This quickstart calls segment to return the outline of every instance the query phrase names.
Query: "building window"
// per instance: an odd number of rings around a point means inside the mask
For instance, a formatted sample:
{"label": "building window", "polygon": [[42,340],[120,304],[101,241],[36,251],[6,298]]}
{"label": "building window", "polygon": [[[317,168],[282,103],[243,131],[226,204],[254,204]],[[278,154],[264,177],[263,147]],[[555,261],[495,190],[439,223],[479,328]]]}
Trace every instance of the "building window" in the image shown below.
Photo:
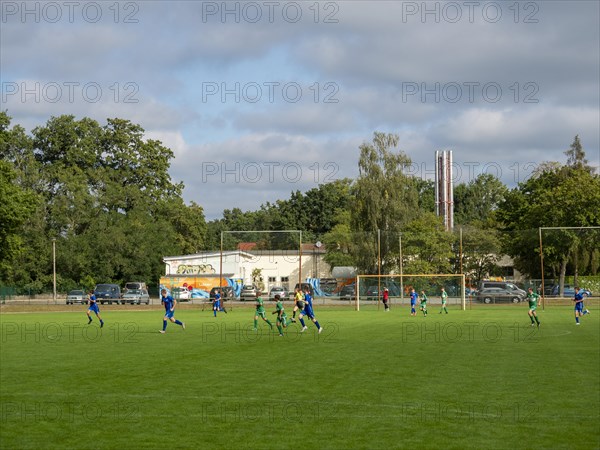
{"label": "building window", "polygon": [[288,283],[289,281],[289,277],[285,276],[287,277],[281,277],[281,282],[284,283]]}
{"label": "building window", "polygon": [[268,277],[268,282],[271,283],[275,283],[276,281],[276,277]]}

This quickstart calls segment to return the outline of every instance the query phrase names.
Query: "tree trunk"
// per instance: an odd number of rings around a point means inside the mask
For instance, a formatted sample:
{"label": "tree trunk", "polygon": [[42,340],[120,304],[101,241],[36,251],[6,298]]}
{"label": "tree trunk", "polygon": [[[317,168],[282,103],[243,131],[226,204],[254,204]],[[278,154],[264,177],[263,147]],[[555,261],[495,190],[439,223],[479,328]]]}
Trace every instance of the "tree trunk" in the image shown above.
{"label": "tree trunk", "polygon": [[565,280],[566,270],[568,259],[564,258],[561,262],[560,272],[559,279],[559,294],[562,298],[564,295],[564,284]]}

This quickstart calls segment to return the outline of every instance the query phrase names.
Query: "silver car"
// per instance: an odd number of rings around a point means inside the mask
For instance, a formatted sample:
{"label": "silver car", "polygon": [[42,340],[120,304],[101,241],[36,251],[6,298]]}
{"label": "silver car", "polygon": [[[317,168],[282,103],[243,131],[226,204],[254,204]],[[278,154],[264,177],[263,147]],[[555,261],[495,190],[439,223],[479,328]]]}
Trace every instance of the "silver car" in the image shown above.
{"label": "silver car", "polygon": [[128,304],[126,303],[133,304],[149,304],[149,295],[147,291],[143,289],[130,289],[125,293],[123,294],[122,299],[123,304]]}
{"label": "silver car", "polygon": [[275,286],[276,287],[272,287],[269,293],[269,297],[270,301],[275,299],[275,295],[279,295],[283,301],[288,294],[287,292],[283,287]]}
{"label": "silver car", "polygon": [[79,303],[84,304],[88,302],[88,297],[85,291],[81,290],[73,290],[68,293],[68,294],[66,298],[66,304],[70,304]]}
{"label": "silver car", "polygon": [[257,289],[254,285],[244,285],[242,289],[241,294],[240,296],[241,300],[252,300],[256,298],[258,290]]}

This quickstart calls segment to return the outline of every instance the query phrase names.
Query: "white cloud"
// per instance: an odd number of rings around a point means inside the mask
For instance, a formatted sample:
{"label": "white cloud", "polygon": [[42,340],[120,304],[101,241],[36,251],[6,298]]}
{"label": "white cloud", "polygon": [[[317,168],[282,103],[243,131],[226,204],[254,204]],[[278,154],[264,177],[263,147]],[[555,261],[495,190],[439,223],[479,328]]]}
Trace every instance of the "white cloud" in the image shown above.
{"label": "white cloud", "polygon": [[[103,19],[94,24],[80,19],[52,23],[9,17],[0,29],[1,108],[28,130],[60,114],[91,117],[102,123],[110,116],[130,119],[175,151],[171,172],[174,179],[186,183],[185,197],[205,206],[208,218],[217,216],[225,207],[257,208],[263,202],[289,197],[290,191],[309,189],[331,177],[356,176],[359,143],[370,140],[375,130],[400,134],[400,145],[426,177],[433,169],[433,151],[452,148],[458,164],[499,164],[505,183],[520,177],[521,167],[547,160],[565,161],[563,153],[578,133],[592,165],[600,166],[600,31],[598,2],[488,2],[477,5],[471,22],[465,2],[299,2],[303,16],[296,23],[282,13],[281,3],[270,21],[263,3],[261,20],[252,24],[243,13],[211,14],[205,8],[223,7],[225,2],[137,2],[138,11],[126,10],[122,2],[118,22],[103,2]],[[305,88],[300,102],[231,100],[236,96],[202,98],[202,82],[298,82]],[[7,91],[23,81],[48,86],[53,83],[97,83],[104,94],[98,102],[87,101],[79,91],[73,102],[64,95],[59,101],[25,99]],[[324,89],[316,102],[308,86],[335,83],[337,103],[324,103]],[[495,22],[481,12],[487,3],[501,6],[503,16]],[[487,82],[501,87],[501,97],[494,103],[481,90]],[[451,22],[452,4],[462,7],[462,19]],[[254,183],[250,171],[258,166],[265,170]],[[452,99],[454,83],[463,88],[459,99]],[[296,181],[291,172],[297,163],[303,175]],[[133,12],[137,23],[124,23],[125,14]],[[471,98],[465,83],[478,83]],[[422,15],[424,8],[439,9],[437,20],[434,13]],[[243,2],[229,2],[227,8],[244,7]],[[124,101],[129,94],[137,103]],[[280,172],[286,163],[290,173]]]}

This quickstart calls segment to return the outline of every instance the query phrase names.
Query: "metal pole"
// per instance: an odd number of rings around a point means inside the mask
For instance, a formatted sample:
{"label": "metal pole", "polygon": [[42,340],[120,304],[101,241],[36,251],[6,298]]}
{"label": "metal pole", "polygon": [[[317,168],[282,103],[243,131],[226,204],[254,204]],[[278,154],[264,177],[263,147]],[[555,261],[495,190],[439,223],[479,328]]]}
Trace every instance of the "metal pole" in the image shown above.
{"label": "metal pole", "polygon": [[460,274],[463,274],[463,236],[462,231],[463,231],[462,227],[460,227],[459,232],[459,256]]}
{"label": "metal pole", "polygon": [[542,297],[542,310],[545,310],[545,306],[544,287],[544,269],[543,254],[542,233],[542,229],[540,226],[539,228],[540,251],[541,273],[541,291]]}
{"label": "metal pole", "polygon": [[56,238],[52,238],[53,258],[53,298],[55,305],[57,300],[56,277]]}
{"label": "metal pole", "polygon": [[465,311],[466,309],[466,304],[465,279],[465,275],[463,274],[461,274],[461,300],[462,310]]}
{"label": "metal pole", "polygon": [[377,303],[378,309],[379,311],[380,304],[381,282],[381,242],[380,229],[377,230],[378,242],[378,292]]}
{"label": "metal pole", "polygon": [[400,296],[401,304],[403,304],[403,293],[404,289],[403,282],[403,266],[402,247],[402,243],[401,234],[400,232],[399,239],[399,254],[400,258],[399,262],[400,278],[400,287],[401,291],[400,292]]}
{"label": "metal pole", "polygon": [[298,281],[301,292],[302,290],[302,232],[300,229],[299,234],[299,279]]}
{"label": "metal pole", "polygon": [[219,281],[219,289],[221,295],[222,293],[222,285],[223,265],[223,231],[221,231],[220,248],[220,265],[219,276],[220,274]]}

